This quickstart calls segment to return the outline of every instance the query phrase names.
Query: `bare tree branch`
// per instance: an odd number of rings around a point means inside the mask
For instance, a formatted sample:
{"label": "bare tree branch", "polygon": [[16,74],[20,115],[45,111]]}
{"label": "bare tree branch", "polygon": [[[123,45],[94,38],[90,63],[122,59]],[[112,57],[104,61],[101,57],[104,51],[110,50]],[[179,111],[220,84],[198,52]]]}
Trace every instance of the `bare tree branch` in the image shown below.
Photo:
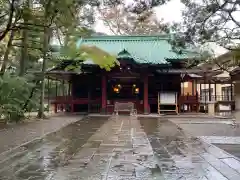
{"label": "bare tree branch", "polygon": [[[116,31],[115,33],[115,30],[111,27],[113,26],[109,20],[105,19],[103,14],[104,14],[102,10],[101,11],[100,7],[98,7],[98,10],[103,18],[102,19],[107,25],[109,29],[114,35],[118,35]],[[117,29],[117,31],[118,31],[118,30]]]}
{"label": "bare tree branch", "polygon": [[239,22],[236,20],[235,19],[232,15],[230,11],[229,14],[229,15],[232,20],[236,25],[240,27],[240,22]]}

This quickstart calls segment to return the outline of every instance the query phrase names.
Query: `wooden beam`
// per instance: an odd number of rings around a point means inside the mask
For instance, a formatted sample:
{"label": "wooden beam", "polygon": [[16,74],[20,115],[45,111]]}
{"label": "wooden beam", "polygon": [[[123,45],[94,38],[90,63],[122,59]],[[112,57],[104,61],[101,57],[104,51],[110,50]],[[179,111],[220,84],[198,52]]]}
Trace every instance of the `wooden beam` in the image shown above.
{"label": "wooden beam", "polygon": [[215,73],[219,74],[224,72],[221,70],[210,70],[194,69],[163,69],[161,70],[157,70],[158,73],[165,73],[180,74],[188,74],[193,73],[194,75],[194,73],[198,74],[211,73]]}

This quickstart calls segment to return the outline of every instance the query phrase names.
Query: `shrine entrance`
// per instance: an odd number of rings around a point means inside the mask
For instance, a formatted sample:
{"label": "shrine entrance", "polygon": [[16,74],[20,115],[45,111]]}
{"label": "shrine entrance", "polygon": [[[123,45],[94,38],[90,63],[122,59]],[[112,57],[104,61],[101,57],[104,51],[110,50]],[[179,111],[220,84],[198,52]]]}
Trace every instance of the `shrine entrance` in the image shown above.
{"label": "shrine entrance", "polygon": [[108,81],[108,89],[107,87],[108,95],[108,99],[113,100],[125,101],[129,100],[138,100],[143,99],[143,83],[140,82],[139,79],[130,79],[128,78],[120,79],[113,78]]}
{"label": "shrine entrance", "polygon": [[115,106],[113,105],[117,102],[120,102],[125,103],[130,102],[134,103],[134,107],[142,112],[143,110],[143,93],[144,95],[143,86],[143,82],[137,77],[116,77],[112,76],[114,77],[109,77],[107,87],[107,95],[108,93],[107,100],[107,106],[110,107],[110,109],[108,108],[108,111],[112,111],[111,108],[112,110],[111,106]]}

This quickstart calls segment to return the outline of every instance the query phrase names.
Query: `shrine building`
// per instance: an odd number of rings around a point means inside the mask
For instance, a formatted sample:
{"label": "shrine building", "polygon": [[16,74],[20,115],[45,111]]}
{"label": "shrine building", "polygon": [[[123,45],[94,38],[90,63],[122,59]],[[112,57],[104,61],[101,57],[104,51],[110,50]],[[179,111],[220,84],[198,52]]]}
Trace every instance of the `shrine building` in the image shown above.
{"label": "shrine building", "polygon": [[[161,35],[157,36],[95,36],[82,39],[78,42],[78,46],[87,45],[93,45],[112,55],[115,55],[120,64],[115,66],[109,72],[101,68],[90,60],[84,61],[81,67],[82,71],[80,74],[70,71],[64,70],[73,61],[63,61],[54,68],[47,72],[50,78],[69,83],[69,91],[63,96],[57,96],[52,102],[55,106],[57,112],[57,106],[60,105],[68,106],[68,110],[71,112],[108,113],[113,113],[114,102],[133,102],[139,114],[140,113],[158,113],[161,104],[161,110],[176,110],[177,102],[181,95],[181,69],[186,68],[186,61],[196,58],[197,53],[190,50],[183,50],[173,51],[171,44],[169,42],[171,39],[169,35]],[[159,93],[171,93],[174,95],[169,97],[160,96]],[[165,98],[166,103],[158,104],[161,97],[161,101]]]}

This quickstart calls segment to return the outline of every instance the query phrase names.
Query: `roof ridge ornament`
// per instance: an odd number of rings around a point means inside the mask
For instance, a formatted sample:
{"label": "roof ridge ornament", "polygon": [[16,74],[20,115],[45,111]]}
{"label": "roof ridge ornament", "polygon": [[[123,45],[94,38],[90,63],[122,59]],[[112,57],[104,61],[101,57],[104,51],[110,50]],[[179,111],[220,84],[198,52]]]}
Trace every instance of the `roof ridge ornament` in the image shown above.
{"label": "roof ridge ornament", "polygon": [[118,53],[118,58],[126,58],[133,59],[132,54],[131,56],[131,52],[130,54],[125,48],[123,50]]}

